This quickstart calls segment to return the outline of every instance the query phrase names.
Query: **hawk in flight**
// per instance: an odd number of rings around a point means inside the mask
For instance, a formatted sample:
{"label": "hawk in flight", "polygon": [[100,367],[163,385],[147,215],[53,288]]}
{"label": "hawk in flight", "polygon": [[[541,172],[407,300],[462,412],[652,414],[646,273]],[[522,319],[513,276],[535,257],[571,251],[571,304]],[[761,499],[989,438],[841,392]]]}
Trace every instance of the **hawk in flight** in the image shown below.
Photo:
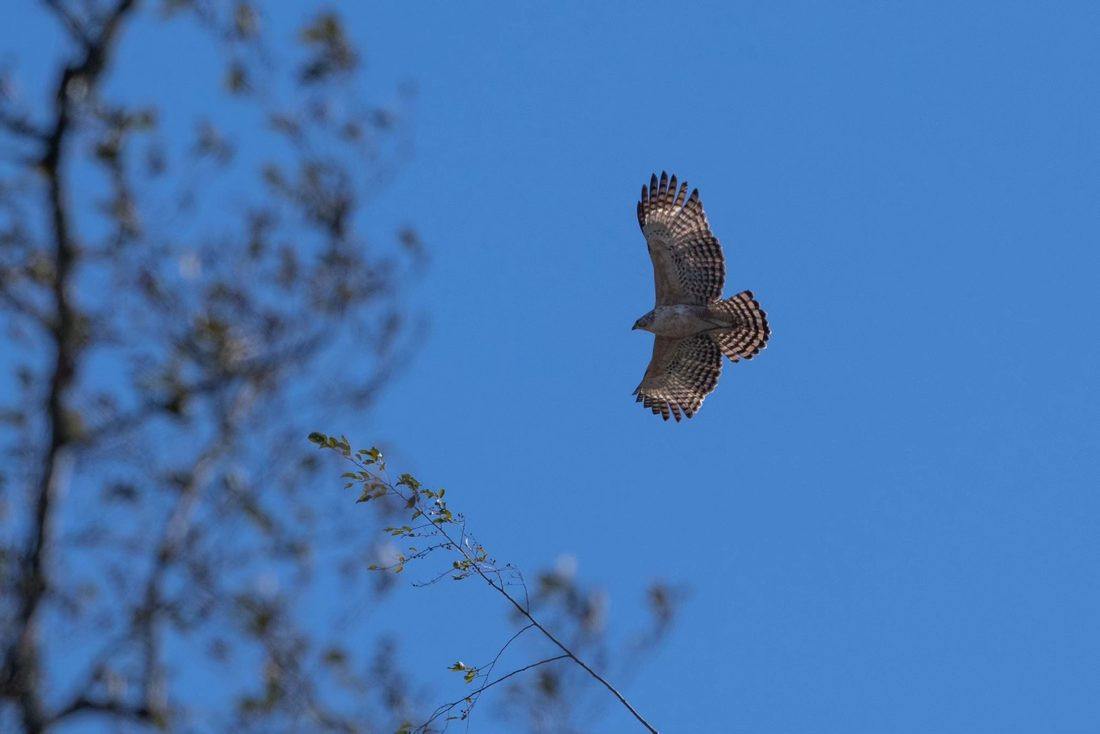
{"label": "hawk in flight", "polygon": [[666,420],[671,416],[680,422],[682,415],[690,418],[698,411],[705,397],[715,388],[721,371],[723,354],[733,362],[752,358],[765,347],[770,334],[766,315],[749,290],[721,301],[726,266],[719,241],[712,233],[696,188],[687,196],[688,185],[662,172],[660,179],[653,175],[648,188],[643,186],[636,213],[653,263],[656,295],[656,307],[636,321],[633,328],[652,332],[655,336],[653,355],[641,383],[634,392],[639,402]]}

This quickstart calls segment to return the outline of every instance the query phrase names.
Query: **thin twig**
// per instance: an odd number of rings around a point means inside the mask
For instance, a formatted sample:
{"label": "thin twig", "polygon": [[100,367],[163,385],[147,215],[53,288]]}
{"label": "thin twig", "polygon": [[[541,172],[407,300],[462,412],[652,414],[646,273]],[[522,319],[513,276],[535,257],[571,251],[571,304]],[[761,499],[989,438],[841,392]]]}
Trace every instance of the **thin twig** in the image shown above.
{"label": "thin twig", "polygon": [[453,702],[440,706],[428,721],[417,728],[418,731],[424,731],[435,719],[452,710],[458,705],[479,695],[485,691],[501,682],[518,674],[539,666],[559,660],[571,658],[570,654],[563,654],[544,659],[512,671],[491,682],[486,684],[464,697]]}
{"label": "thin twig", "polygon": [[76,714],[87,712],[107,713],[122,718],[142,722],[150,722],[156,720],[156,713],[151,709],[145,706],[130,706],[112,698],[104,698],[100,699],[81,697],[72,702],[52,717],[51,723],[56,723]]}
{"label": "thin twig", "polygon": [[[538,621],[527,608],[508,592],[502,583],[498,584],[482,569],[483,561],[469,553],[463,543],[455,540],[447,530],[444,522],[435,522],[436,529],[463,557],[468,568],[472,568],[483,580],[512,604],[515,609],[571,660],[607,689],[651,734],[658,734],[658,730],[645,719],[637,710],[609,681],[594,670]],[[411,495],[407,496],[397,489],[395,485],[378,476],[353,454],[348,449],[344,455],[346,459],[370,475],[394,494],[413,506],[418,514],[414,516],[431,517],[430,510],[424,507],[420,500],[420,493],[415,489],[411,489]]]}
{"label": "thin twig", "polygon": [[462,546],[454,542],[444,527],[440,524],[439,529],[441,533],[456,546],[478,575],[503,596],[536,628],[568,657],[611,692],[629,712],[653,734],[658,734],[657,729],[652,726],[609,681],[596,672],[575,654],[562,642],[548,630],[502,586],[495,583],[481,568],[481,564],[474,559]]}
{"label": "thin twig", "polygon": [[0,107],[0,127],[6,128],[7,132],[15,136],[29,139],[41,143],[47,140],[47,132],[39,128],[27,117]]}
{"label": "thin twig", "polygon": [[82,45],[87,45],[89,41],[83,22],[72,14],[59,0],[44,0],[44,5],[57,15],[59,19],[76,42]]}
{"label": "thin twig", "polygon": [[[486,668],[484,676],[487,679],[491,678],[494,669],[500,658],[512,643],[528,630],[533,628],[533,625],[527,624],[519,630],[510,638],[503,645]],[[467,712],[467,730],[469,729],[473,708],[479,700],[482,690],[478,690],[469,698],[473,699]]]}

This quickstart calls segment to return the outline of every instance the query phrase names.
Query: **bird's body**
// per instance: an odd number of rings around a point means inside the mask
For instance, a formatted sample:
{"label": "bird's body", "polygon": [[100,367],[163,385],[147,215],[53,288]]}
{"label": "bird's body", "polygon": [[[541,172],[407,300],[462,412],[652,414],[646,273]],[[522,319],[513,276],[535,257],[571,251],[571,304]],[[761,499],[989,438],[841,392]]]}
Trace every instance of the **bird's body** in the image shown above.
{"label": "bird's body", "polygon": [[658,306],[640,319],[638,328],[659,336],[676,337],[684,337],[734,327],[734,322],[727,315],[707,305],[678,304]]}
{"label": "bird's body", "polygon": [[639,222],[653,263],[656,295],[656,307],[635,322],[634,328],[655,333],[653,355],[641,384],[634,390],[639,402],[664,418],[692,417],[718,382],[724,355],[732,361],[751,358],[766,346],[770,331],[765,314],[749,290],[722,301],[726,262],[719,242],[711,232],[696,188],[688,198],[686,181],[678,190],[676,178],[663,173],[660,179],[652,175],[649,187],[644,187],[637,209]]}

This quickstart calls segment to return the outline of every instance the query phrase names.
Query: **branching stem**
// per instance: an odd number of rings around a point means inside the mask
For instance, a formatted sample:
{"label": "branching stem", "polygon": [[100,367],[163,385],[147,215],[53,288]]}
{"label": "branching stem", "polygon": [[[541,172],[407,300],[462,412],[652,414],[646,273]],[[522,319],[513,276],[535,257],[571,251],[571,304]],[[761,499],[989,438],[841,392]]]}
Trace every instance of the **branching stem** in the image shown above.
{"label": "branching stem", "polygon": [[518,674],[539,666],[572,657],[566,653],[543,659],[512,671],[480,687],[461,699],[441,705],[432,716],[417,730],[425,730],[435,720],[466,701],[474,699],[486,690]]}
{"label": "branching stem", "polygon": [[[456,540],[448,531],[446,522],[437,520],[433,524],[435,530],[463,557],[465,568],[471,569],[491,587],[500,594],[536,629],[564,654],[556,659],[564,657],[571,660],[602,685],[652,734],[658,734],[658,730],[646,720],[628,700],[609,681],[594,670],[534,617],[528,608],[509,593],[502,582],[495,580],[483,569],[484,557],[472,555],[460,538]],[[387,491],[404,500],[408,507],[416,510],[414,517],[434,517],[431,509],[423,505],[419,490],[410,487],[410,494],[406,495],[393,484],[374,472],[352,452],[345,438],[340,443],[330,438],[327,447],[339,451],[345,458],[358,467],[375,482],[385,487]],[[314,435],[325,439],[320,433]],[[318,444],[326,447],[323,441]]]}

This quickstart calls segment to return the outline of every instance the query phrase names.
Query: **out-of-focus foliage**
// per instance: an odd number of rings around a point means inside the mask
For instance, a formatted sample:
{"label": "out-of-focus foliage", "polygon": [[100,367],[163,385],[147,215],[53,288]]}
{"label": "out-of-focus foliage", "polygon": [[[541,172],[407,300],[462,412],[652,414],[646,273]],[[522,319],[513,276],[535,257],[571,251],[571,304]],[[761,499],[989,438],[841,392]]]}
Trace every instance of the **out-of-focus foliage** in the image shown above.
{"label": "out-of-focus foliage", "polygon": [[[317,476],[321,462],[299,438],[308,424],[357,420],[418,341],[419,318],[403,294],[425,265],[425,249],[414,228],[379,231],[366,208],[408,155],[410,91],[400,86],[387,105],[366,100],[361,92],[364,62],[337,13],[302,9],[298,27],[278,27],[258,3],[203,0],[26,0],[57,27],[57,42],[0,70],[0,449],[0,729],[32,734],[90,727],[112,731],[393,731],[430,716],[430,705],[397,662],[401,641],[380,638],[354,618],[394,586],[394,574],[368,572],[392,547],[372,524],[392,524],[403,506],[379,501],[380,514],[347,513],[344,499]],[[559,578],[560,592],[536,591],[540,604],[579,653],[596,659],[606,638],[584,600],[600,596]],[[115,79],[138,63],[154,80],[157,68],[186,68],[190,91],[159,83],[139,92]],[[576,711],[560,696],[531,714],[536,730],[567,730]],[[154,58],[158,39],[188,37],[192,56]],[[543,701],[544,679],[517,676],[514,697]],[[46,88],[24,88],[23,78],[45,79]],[[471,686],[492,666],[481,665],[468,678]],[[555,677],[555,692],[572,683]]]}
{"label": "out-of-focus foliage", "polygon": [[[0,90],[0,317],[4,341],[0,401],[0,730],[38,732],[97,716],[111,729],[120,723],[177,730],[346,731],[398,725],[413,713],[406,684],[393,662],[393,644],[339,631],[340,610],[320,602],[336,583],[357,590],[346,599],[360,607],[387,586],[361,574],[374,550],[371,534],[349,524],[332,496],[313,492],[316,458],[300,447],[301,426],[319,416],[359,415],[410,351],[418,326],[397,284],[410,285],[425,262],[415,231],[379,232],[363,210],[405,154],[407,94],[384,106],[363,98],[360,57],[336,13],[304,14],[299,29],[270,30],[261,6],[249,3],[42,0],[37,9],[57,22],[57,42],[33,60],[50,89],[23,89],[21,68],[6,67]],[[188,110],[170,85],[136,103],[112,78],[123,63],[135,63],[126,43],[162,33],[195,38],[195,58],[218,58],[218,73],[191,79],[210,103]],[[142,63],[192,65],[192,59],[144,59]]]}

